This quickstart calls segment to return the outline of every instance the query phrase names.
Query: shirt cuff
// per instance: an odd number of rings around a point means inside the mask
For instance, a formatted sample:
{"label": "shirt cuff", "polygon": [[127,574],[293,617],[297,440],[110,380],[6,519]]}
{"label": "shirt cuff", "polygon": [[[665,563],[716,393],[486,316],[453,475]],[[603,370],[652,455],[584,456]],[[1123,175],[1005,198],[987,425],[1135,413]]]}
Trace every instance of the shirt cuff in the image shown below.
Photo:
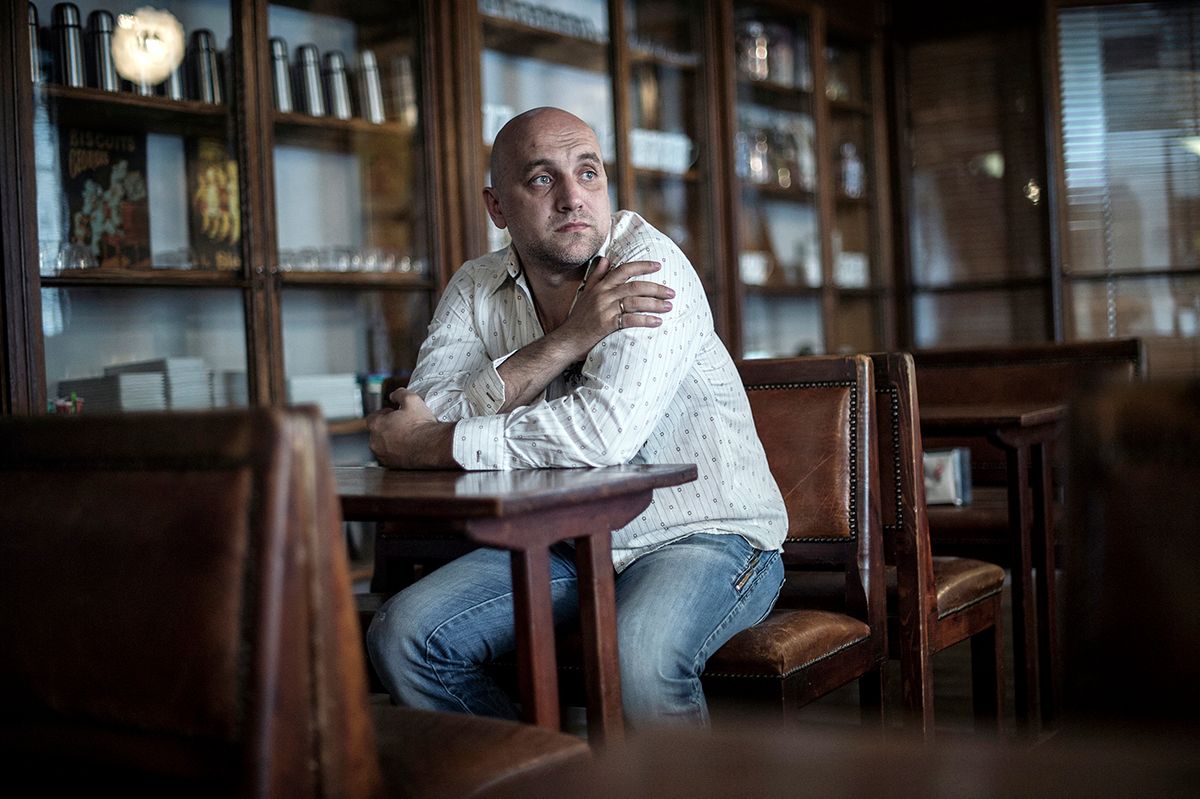
{"label": "shirt cuff", "polygon": [[506,417],[498,415],[472,417],[458,421],[455,426],[452,452],[455,460],[462,468],[469,470],[505,470],[509,468],[506,457],[505,434]]}
{"label": "shirt cuff", "polygon": [[466,397],[473,416],[486,416],[498,413],[505,400],[505,385],[496,368],[507,359],[507,355],[502,358],[495,360],[489,366],[482,369],[465,389]]}

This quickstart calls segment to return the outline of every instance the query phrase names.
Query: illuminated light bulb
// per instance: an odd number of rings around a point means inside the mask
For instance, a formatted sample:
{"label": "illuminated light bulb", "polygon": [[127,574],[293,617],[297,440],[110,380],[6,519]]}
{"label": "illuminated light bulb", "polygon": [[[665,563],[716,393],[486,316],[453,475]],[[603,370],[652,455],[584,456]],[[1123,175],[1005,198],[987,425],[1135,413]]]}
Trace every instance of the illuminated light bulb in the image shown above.
{"label": "illuminated light bulb", "polygon": [[181,62],[184,55],[184,33],[182,24],[168,11],[162,11],[149,7],[141,7],[132,14],[119,14],[112,42],[114,63],[119,75],[136,84],[155,84],[163,82]]}

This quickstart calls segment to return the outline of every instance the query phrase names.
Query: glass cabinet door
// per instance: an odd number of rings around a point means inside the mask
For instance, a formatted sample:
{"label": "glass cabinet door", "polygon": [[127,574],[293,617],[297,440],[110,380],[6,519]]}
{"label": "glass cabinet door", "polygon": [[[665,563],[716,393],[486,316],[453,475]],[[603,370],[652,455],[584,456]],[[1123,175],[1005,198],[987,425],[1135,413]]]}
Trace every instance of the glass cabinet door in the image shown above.
{"label": "glass cabinet door", "polygon": [[719,282],[715,273],[712,205],[716,191],[712,177],[708,114],[712,112],[707,83],[702,15],[696,13],[695,5],[681,0],[626,0],[624,11],[629,68],[627,100],[629,158],[632,170],[632,207],[677,244],[693,264],[707,290],[711,302],[717,303]]}
{"label": "glass cabinet door", "polygon": [[880,264],[881,249],[877,223],[877,184],[873,155],[875,146],[870,76],[871,60],[870,44],[829,33],[825,51],[825,95],[829,111],[829,133],[826,142],[832,168],[833,210],[831,232],[832,283],[837,292],[829,332],[829,351],[862,352],[881,346],[884,308],[888,296],[881,287],[887,283]]}
{"label": "glass cabinet door", "polygon": [[[272,151],[276,271],[281,288],[279,299],[285,401],[318,403],[329,420],[355,420],[379,405],[383,378],[410,372],[428,323],[436,279],[431,276],[430,210],[425,189],[427,182],[417,2],[309,2],[301,0],[268,5],[270,76],[273,128]],[[361,423],[333,428],[361,432]]]}
{"label": "glass cabinet door", "polygon": [[736,89],[734,166],[739,184],[737,266],[743,299],[741,317],[742,352],[745,357],[789,356],[825,351],[820,288],[823,282],[818,196],[818,179],[811,20],[793,10],[764,4],[740,4],[734,9],[735,85]]}
{"label": "glass cabinet door", "polygon": [[46,391],[52,411],[89,412],[204,408],[248,403],[243,220],[240,211],[240,175],[230,77],[241,68],[231,41],[231,6],[223,0],[166,0],[136,11],[98,0],[57,3],[39,0],[29,4],[34,149]]}
{"label": "glass cabinet door", "polygon": [[[507,0],[479,0],[477,5],[482,31],[480,61],[482,161],[479,174],[488,175],[491,143],[505,122],[520,112],[540,106],[558,106],[580,117],[596,131],[600,143],[614,209],[617,200],[616,135],[613,111],[613,78],[610,63],[610,12],[608,0],[543,0],[537,4]],[[493,251],[509,244],[508,233],[487,222],[487,248]]]}

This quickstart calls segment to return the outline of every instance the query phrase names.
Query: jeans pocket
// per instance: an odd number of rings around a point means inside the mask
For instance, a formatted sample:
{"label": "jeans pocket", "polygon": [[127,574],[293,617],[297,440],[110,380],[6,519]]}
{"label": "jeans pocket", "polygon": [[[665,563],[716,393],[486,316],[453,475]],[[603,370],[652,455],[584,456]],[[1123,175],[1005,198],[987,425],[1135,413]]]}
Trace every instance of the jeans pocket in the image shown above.
{"label": "jeans pocket", "polygon": [[761,550],[755,550],[747,566],[743,572],[734,583],[734,590],[740,594],[751,578],[762,556]]}

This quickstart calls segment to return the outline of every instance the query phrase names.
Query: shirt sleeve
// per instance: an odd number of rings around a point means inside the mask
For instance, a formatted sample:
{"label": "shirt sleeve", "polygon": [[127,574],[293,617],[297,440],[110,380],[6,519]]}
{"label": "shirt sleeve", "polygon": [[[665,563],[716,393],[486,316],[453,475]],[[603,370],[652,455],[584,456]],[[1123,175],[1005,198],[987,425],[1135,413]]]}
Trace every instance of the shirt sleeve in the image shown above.
{"label": "shirt sleeve", "polygon": [[712,319],[703,287],[688,260],[671,241],[652,230],[624,236],[608,253],[614,264],[635,260],[659,260],[664,267],[657,273],[636,279],[662,282],[676,291],[672,310],[662,316],[663,324],[656,328],[629,328],[606,336],[589,354],[584,363],[580,384],[564,396],[536,402],[503,415],[463,418],[456,427],[453,450],[456,461],[466,469],[501,469],[599,466],[626,463],[633,459],[669,408],[700,347],[712,334]]}
{"label": "shirt sleeve", "polygon": [[408,387],[423,398],[435,416],[442,422],[456,422],[470,417],[496,414],[505,401],[505,386],[496,369],[511,353],[497,359],[489,356],[477,326],[473,321],[473,282],[466,268],[458,271],[448,285],[430,323],[429,333],[422,345]]}

